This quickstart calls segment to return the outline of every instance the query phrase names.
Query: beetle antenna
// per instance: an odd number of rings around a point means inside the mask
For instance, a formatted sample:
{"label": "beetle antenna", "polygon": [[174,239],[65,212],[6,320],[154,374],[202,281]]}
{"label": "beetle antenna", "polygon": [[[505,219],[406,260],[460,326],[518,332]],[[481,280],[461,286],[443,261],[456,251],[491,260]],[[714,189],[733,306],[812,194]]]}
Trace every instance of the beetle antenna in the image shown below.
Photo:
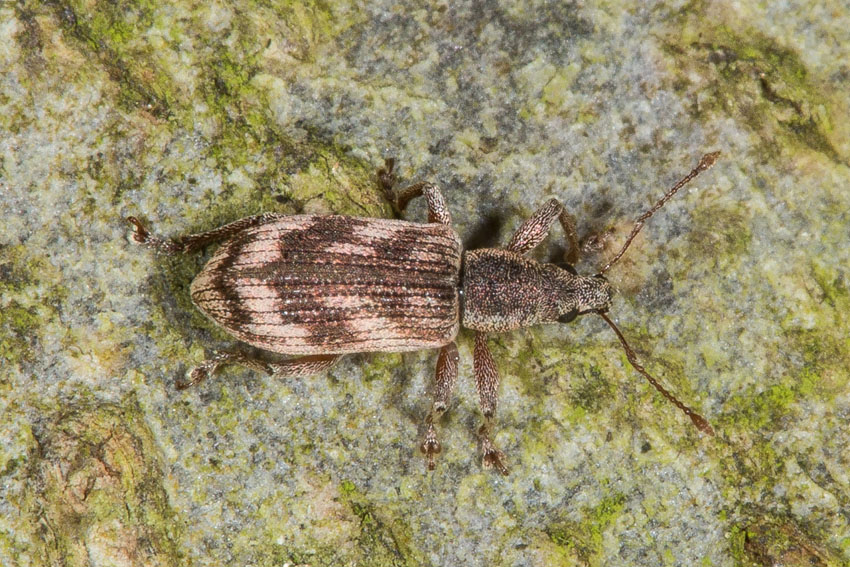
{"label": "beetle antenna", "polygon": [[601,311],[596,311],[608,324],[614,331],[621,343],[626,353],[627,358],[633,367],[650,382],[653,387],[661,393],[664,397],[688,416],[699,430],[709,435],[714,436],[714,430],[706,419],[681,402],[658,382],[655,378],[651,376],[637,360],[635,353],[626,341],[619,329],[607,315]]}
{"label": "beetle antenna", "polygon": [[713,166],[720,154],[718,150],[704,155],[697,166],[688,174],[668,190],[666,194],[648,210],[636,220],[635,224],[630,234],[622,247],[615,257],[604,266],[597,275],[601,275],[616,263],[623,255],[642,228],[645,221],[661,208],[676,192],[696,177],[702,172]]}

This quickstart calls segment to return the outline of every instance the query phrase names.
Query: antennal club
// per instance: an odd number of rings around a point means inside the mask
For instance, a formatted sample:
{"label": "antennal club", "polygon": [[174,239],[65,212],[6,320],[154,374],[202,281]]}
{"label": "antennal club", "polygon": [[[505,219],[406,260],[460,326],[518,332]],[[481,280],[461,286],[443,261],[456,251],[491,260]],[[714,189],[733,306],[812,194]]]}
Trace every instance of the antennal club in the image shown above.
{"label": "antennal club", "polygon": [[681,402],[660,384],[656,379],[651,376],[637,360],[635,353],[631,348],[618,328],[606,314],[600,311],[596,311],[608,324],[613,329],[621,343],[626,353],[627,358],[633,367],[648,380],[653,387],[657,390],[669,401],[686,414],[700,431],[709,435],[714,436],[715,434],[713,429],[706,419]]}
{"label": "antennal club", "polygon": [[615,257],[604,266],[597,275],[601,275],[616,263],[623,255],[642,228],[645,221],[661,208],[676,192],[700,174],[714,165],[721,152],[717,151],[704,155],[701,159],[698,165],[687,175],[667,191],[667,193],[647,211],[637,219],[633,228],[630,234],[622,247]]}

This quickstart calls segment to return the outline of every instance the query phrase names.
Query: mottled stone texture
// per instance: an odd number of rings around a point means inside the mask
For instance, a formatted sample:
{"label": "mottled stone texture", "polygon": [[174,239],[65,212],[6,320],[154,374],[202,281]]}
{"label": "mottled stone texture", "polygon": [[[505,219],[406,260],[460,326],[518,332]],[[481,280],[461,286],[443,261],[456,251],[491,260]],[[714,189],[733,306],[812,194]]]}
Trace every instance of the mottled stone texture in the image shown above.
{"label": "mottled stone texture", "polygon": [[[177,3],[60,1],[0,3],[0,565],[72,565],[844,565],[850,563],[850,245],[850,11],[844,1],[644,3],[550,2]],[[635,218],[707,152],[719,148],[722,159],[655,216],[608,276],[620,291],[610,311],[648,370],[711,421],[718,436],[707,439],[631,370],[615,337],[598,317],[496,336],[488,340],[502,379],[495,443],[507,454],[512,473],[507,478],[482,470],[474,431],[479,423],[471,367],[472,336],[461,333],[458,393],[440,427],[443,454],[430,474],[418,452],[437,352],[353,355],[317,378],[282,381],[237,366],[187,392],[175,392],[174,384],[211,349],[233,344],[191,305],[188,286],[211,251],[189,257],[163,257],[132,244],[124,217],[136,214],[166,236],[200,232],[261,211],[390,217],[392,208],[376,184],[373,170],[394,155],[401,180],[431,180],[442,188],[466,246],[502,245],[531,212],[554,196],[577,218],[578,234],[610,234],[601,251],[578,264],[579,273],[594,273],[619,246]],[[534,258],[560,258],[566,245],[558,226]],[[424,204],[412,203],[408,216],[424,220]]]}

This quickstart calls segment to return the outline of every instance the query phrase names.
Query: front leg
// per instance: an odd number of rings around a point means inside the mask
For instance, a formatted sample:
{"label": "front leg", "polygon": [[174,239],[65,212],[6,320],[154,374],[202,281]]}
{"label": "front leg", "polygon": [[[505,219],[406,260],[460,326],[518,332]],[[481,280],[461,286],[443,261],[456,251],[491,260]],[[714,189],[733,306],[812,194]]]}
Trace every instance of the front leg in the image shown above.
{"label": "front leg", "polygon": [[491,440],[498,401],[499,376],[489,349],[486,342],[486,335],[478,331],[475,336],[474,355],[474,371],[479,398],[479,404],[484,418],[484,422],[478,432],[483,454],[482,459],[482,465],[486,468],[496,468],[502,475],[507,475],[509,471],[506,464],[505,454],[497,448]]}
{"label": "front leg", "polygon": [[410,200],[416,197],[425,195],[428,206],[428,222],[450,225],[452,221],[450,212],[443,194],[435,184],[420,182],[398,190],[394,189],[396,179],[393,173],[394,161],[391,157],[385,161],[385,167],[378,171],[379,182],[386,195],[399,215],[404,212]]}
{"label": "front leg", "polygon": [[562,204],[556,199],[552,198],[523,223],[513,236],[506,249],[523,255],[538,246],[546,236],[551,226],[556,219],[560,222],[569,243],[569,247],[564,259],[571,264],[575,264],[579,258],[579,245],[574,222]]}

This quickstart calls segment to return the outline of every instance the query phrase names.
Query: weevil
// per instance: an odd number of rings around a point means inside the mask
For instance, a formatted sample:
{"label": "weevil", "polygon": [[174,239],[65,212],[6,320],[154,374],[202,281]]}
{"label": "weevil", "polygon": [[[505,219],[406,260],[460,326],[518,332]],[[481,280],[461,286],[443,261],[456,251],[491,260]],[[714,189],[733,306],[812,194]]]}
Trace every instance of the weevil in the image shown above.
{"label": "weevil", "polygon": [[[329,369],[345,354],[365,352],[396,352],[439,348],[435,379],[421,450],[431,471],[441,450],[436,425],[449,406],[458,373],[458,352],[455,341],[461,326],[474,332],[473,369],[483,420],[478,432],[483,466],[508,474],[506,457],[492,441],[498,398],[499,374],[487,344],[487,335],[545,323],[567,323],[584,314],[598,314],[613,329],[632,366],[666,398],[687,415],[701,432],[714,435],[708,421],[676,398],[642,367],[625,337],[607,315],[614,291],[604,274],[622,257],[648,218],[658,211],[678,190],[716,162],[719,152],[705,154],[696,167],[639,218],[619,251],[596,275],[580,276],[572,269],[580,250],[574,221],[560,202],[553,197],[520,226],[504,249],[463,250],[460,238],[453,229],[446,201],[436,184],[421,182],[396,191],[392,159],[378,173],[378,181],[399,216],[412,198],[423,196],[427,199],[428,223],[331,215],[287,215],[270,213],[244,218],[210,231],[174,239],[156,238],[135,216],[126,219],[134,225],[134,241],[169,254],[194,252],[214,242],[222,243],[190,285],[191,298],[202,312],[236,338],[256,348],[295,357],[274,362],[242,352],[216,353],[191,371],[189,380],[178,384],[179,389],[203,381],[224,364],[239,364],[278,376],[307,376]],[[527,254],[542,242],[557,219],[568,240],[567,264],[542,263],[529,258]]]}

